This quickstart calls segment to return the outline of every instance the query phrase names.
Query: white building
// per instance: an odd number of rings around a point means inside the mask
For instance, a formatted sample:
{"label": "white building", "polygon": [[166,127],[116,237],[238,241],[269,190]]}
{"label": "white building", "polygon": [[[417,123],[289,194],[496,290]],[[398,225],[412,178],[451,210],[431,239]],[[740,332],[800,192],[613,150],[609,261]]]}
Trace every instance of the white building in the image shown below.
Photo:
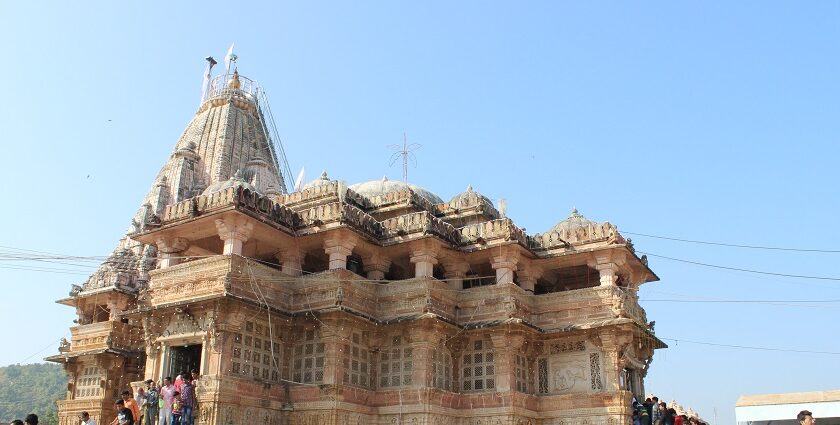
{"label": "white building", "polygon": [[799,425],[796,419],[797,414],[803,410],[810,410],[819,425],[840,425],[840,390],[756,395],[746,395],[739,397],[736,403],[736,420],[739,425],[778,425]]}

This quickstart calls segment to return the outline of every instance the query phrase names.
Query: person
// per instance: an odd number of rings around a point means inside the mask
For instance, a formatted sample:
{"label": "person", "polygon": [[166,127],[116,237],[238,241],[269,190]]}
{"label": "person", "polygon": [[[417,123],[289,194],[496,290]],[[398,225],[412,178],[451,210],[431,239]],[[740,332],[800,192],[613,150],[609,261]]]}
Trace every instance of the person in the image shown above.
{"label": "person", "polygon": [[632,424],[635,425],[641,425],[640,418],[639,410],[638,409],[634,409],[632,415]]}
{"label": "person", "polygon": [[192,416],[195,405],[195,391],[191,381],[191,376],[187,374],[183,377],[183,384],[180,391],[181,401],[181,425],[193,425]]}
{"label": "person", "polygon": [[640,425],[652,425],[651,422],[647,407],[643,406],[642,407],[639,412],[640,418]]}
{"label": "person", "polygon": [[140,415],[139,406],[134,399],[132,399],[130,391],[126,390],[127,391],[123,391],[121,395],[124,402],[124,407],[130,409],[132,413],[132,421],[133,423],[137,417],[138,419]]}
{"label": "person", "polygon": [[138,411],[139,415],[136,419],[138,425],[142,425],[144,422],[144,413],[145,409],[143,407],[146,403],[146,396],[144,388],[140,387],[137,391],[137,393],[134,398],[135,401],[138,407]]}
{"label": "person", "polygon": [[11,421],[10,425],[24,425],[24,423],[23,421],[19,419],[14,419],[16,420]]}
{"label": "person", "polygon": [[181,407],[182,409],[181,400],[181,396],[179,391],[175,391],[173,397],[171,411],[172,411],[171,416],[171,421],[172,425],[181,425]]}
{"label": "person", "polygon": [[87,411],[83,411],[80,415],[81,425],[96,425],[96,421],[90,417],[89,413]]}
{"label": "person", "polygon": [[172,382],[172,377],[164,377],[163,385],[160,390],[160,397],[162,401],[162,405],[160,409],[159,418],[159,425],[172,425],[172,406],[174,394],[176,390]]}
{"label": "person", "polygon": [[30,425],[38,425],[39,420],[37,415],[35,414],[28,414],[25,418],[24,420],[25,424]]}
{"label": "person", "polygon": [[117,413],[116,418],[109,425],[134,425],[134,419],[133,412],[125,406],[124,396],[122,399],[117,399],[115,402],[115,409]]}
{"label": "person", "polygon": [[156,425],[159,413],[159,394],[154,381],[150,379],[146,381],[147,388],[146,395],[146,402],[144,406],[144,415],[145,421],[142,425]]}
{"label": "person", "polygon": [[812,412],[807,410],[803,410],[798,413],[797,417],[797,421],[798,421],[800,425],[811,425],[817,422],[813,416]]}
{"label": "person", "polygon": [[651,420],[654,425],[661,425],[662,410],[661,409],[658,397],[653,397],[652,400],[653,403],[652,408]]}

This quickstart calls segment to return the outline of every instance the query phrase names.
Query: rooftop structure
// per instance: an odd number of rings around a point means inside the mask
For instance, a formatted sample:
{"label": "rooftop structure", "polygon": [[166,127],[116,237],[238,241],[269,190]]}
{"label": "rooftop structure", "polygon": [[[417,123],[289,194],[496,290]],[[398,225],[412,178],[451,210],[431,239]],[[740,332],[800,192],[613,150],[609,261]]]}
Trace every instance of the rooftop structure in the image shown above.
{"label": "rooftop structure", "polygon": [[82,410],[104,424],[113,418],[111,403],[118,393],[147,379],[158,379],[194,369],[199,370],[197,423],[218,425],[248,423],[283,424],[625,424],[630,419],[632,398],[644,395],[644,379],[656,349],[666,347],[655,335],[637,298],[638,286],[659,279],[613,224],[585,219],[577,210],[544,233],[530,235],[497,210],[490,200],[470,187],[447,202],[430,191],[408,183],[383,179],[351,185],[324,175],[289,194],[272,145],[256,84],[235,73],[212,82],[198,111],[180,139],[116,251],[90,279],[59,302],[76,308],[78,319],[70,338],[50,360],[63,363],[70,379],[66,400],[59,403],[61,425],[71,425]]}

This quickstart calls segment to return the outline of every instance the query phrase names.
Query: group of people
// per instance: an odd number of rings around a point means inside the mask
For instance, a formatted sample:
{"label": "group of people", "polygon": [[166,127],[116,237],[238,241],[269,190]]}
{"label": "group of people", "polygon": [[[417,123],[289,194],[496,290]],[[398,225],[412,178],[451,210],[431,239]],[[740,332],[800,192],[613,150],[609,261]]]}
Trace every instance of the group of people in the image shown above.
{"label": "group of people", "polygon": [[694,417],[689,417],[685,414],[679,415],[673,407],[669,408],[666,402],[658,400],[658,397],[646,398],[644,403],[639,404],[638,402],[634,402],[633,421],[633,425],[707,425],[700,418]]}
{"label": "group of people", "polygon": [[27,415],[24,420],[17,419],[10,422],[10,425],[38,425],[39,421],[38,417],[36,414],[32,413],[32,414]]}
{"label": "group of people", "polygon": [[[138,389],[137,393],[133,398],[131,391],[124,391],[115,402],[117,417],[108,425],[193,425],[193,416],[197,403],[194,381],[198,378],[197,370],[179,375],[174,380],[170,377],[165,377],[160,385],[152,379],[145,381],[146,387]],[[81,417],[82,425],[96,425],[95,421],[89,417],[88,412],[82,412]]]}

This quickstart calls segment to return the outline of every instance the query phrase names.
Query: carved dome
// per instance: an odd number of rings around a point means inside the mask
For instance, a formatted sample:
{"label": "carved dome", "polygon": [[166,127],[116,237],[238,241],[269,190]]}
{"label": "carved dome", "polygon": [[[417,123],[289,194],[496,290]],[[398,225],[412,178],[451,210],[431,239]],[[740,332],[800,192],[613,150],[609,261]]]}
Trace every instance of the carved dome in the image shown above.
{"label": "carved dome", "polygon": [[484,203],[495,208],[493,202],[485,196],[479,193],[474,191],[470,184],[465,191],[453,197],[447,204],[452,208],[466,208],[475,206]]}
{"label": "carved dome", "polygon": [[588,229],[591,226],[595,226],[599,223],[588,219],[579,213],[575,207],[569,217],[563,220],[550,229],[549,232],[573,232],[580,228]]}
{"label": "carved dome", "polygon": [[355,184],[349,187],[353,191],[367,198],[372,198],[377,196],[409,189],[434,204],[438,204],[443,203],[442,199],[433,193],[418,186],[400,181],[392,181],[385,177],[380,180],[376,180]]}
{"label": "carved dome", "polygon": [[205,189],[202,193],[202,195],[207,195],[225,190],[234,187],[242,187],[258,193],[258,190],[253,185],[245,180],[241,171],[238,170],[231,178],[225,181],[220,181],[212,184]]}
{"label": "carved dome", "polygon": [[303,185],[301,189],[302,190],[310,189],[316,187],[327,185],[332,183],[327,174],[326,169],[318,179],[313,180]]}

